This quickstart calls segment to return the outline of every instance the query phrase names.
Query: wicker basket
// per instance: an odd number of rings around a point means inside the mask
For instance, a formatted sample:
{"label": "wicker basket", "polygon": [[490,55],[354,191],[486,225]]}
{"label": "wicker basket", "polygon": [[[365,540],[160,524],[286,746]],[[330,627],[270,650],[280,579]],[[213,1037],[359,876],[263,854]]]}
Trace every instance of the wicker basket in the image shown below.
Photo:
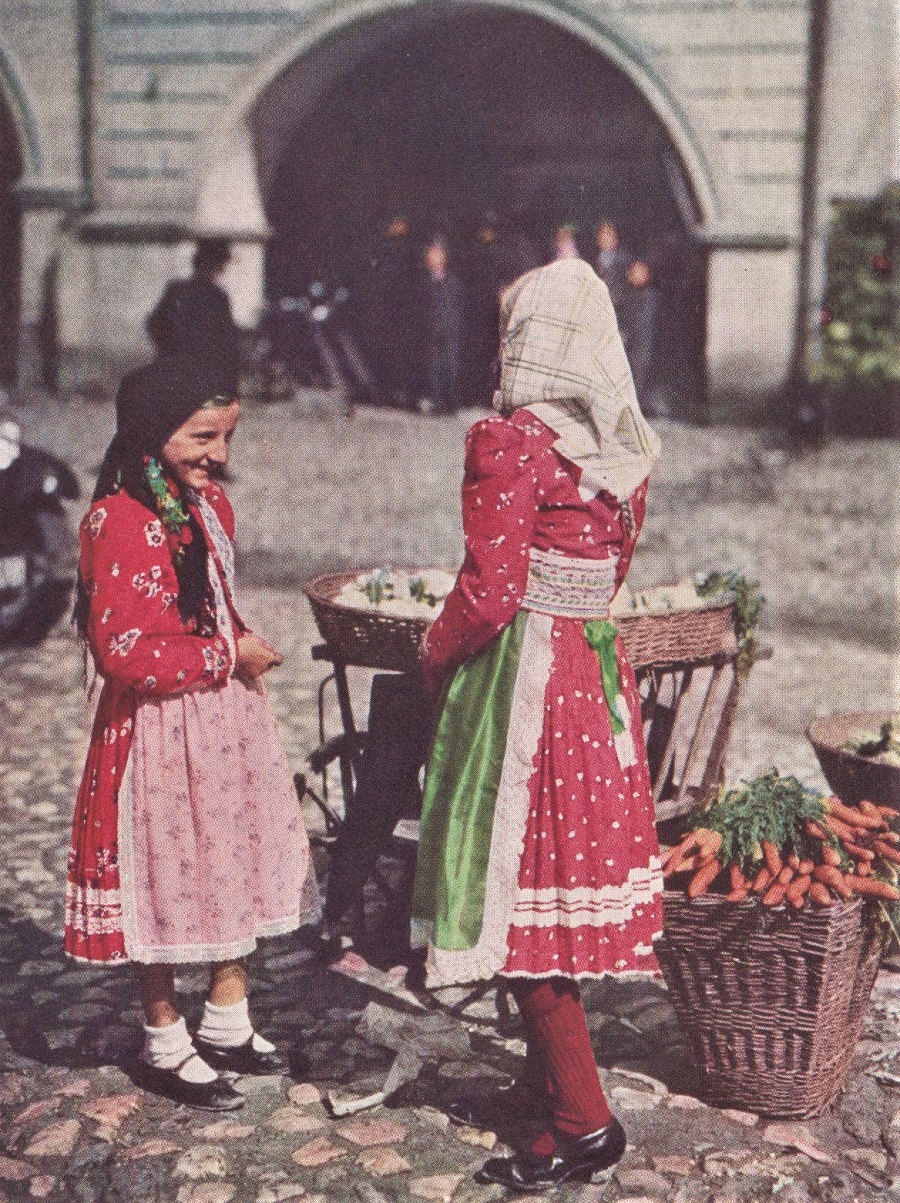
{"label": "wicker basket", "polygon": [[861,756],[842,748],[851,731],[859,729],[877,731],[885,721],[895,716],[895,712],[886,711],[837,714],[815,720],[808,728],[806,733],[813,747],[829,786],[847,805],[856,805],[865,797],[876,804],[900,808],[900,767]]}
{"label": "wicker basket", "polygon": [[[364,570],[319,575],[304,586],[322,637],[348,664],[385,670],[412,671],[417,663],[418,646],[431,621],[427,618],[401,617],[371,609],[357,608],[336,604],[335,599],[346,584],[356,579]],[[651,665],[662,666],[735,654],[737,650],[733,605],[729,604],[655,615],[614,616],[633,668]]]}
{"label": "wicker basket", "polygon": [[370,668],[411,672],[417,667],[419,643],[432,620],[392,615],[373,609],[356,608],[334,603],[335,599],[347,583],[355,580],[365,569],[320,575],[307,583],[303,590],[310,602],[318,628],[323,638],[345,663]]}
{"label": "wicker basket", "polygon": [[859,899],[825,908],[808,907],[798,912],[786,907],[764,908],[758,898],[735,904],[711,895],[690,902],[682,892],[667,891],[664,896],[664,932],[657,945],[657,955],[681,1025],[699,1063],[702,1089],[711,1103],[775,1116],[808,1118],[821,1112],[837,1093],[847,1073],[878,967],[882,941],[874,906]]}

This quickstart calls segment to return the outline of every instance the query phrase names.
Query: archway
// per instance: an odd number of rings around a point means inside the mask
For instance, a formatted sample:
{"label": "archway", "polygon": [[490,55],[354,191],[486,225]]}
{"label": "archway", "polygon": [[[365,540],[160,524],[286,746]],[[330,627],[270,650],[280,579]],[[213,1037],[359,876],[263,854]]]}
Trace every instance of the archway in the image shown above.
{"label": "archway", "polygon": [[0,89],[0,385],[12,385],[17,377],[20,309],[21,299],[21,224],[18,199],[15,194],[15,185],[22,173],[23,164],[18,135],[10,110]]}
{"label": "archway", "polygon": [[267,268],[268,296],[294,292],[323,274],[363,295],[362,279],[390,214],[403,208],[412,219],[414,239],[438,226],[448,231],[458,263],[464,266],[479,219],[487,209],[498,210],[544,257],[553,223],[572,220],[580,227],[584,257],[594,258],[593,231],[603,216],[618,222],[633,253],[650,260],[661,288],[659,334],[670,407],[680,414],[694,413],[702,387],[705,333],[705,256],[696,231],[720,223],[728,203],[721,203],[697,139],[657,78],[611,35],[542,0],[512,8],[492,4],[364,5],[339,19],[316,26],[276,64],[269,64],[232,109],[227,148],[212,165],[199,194],[233,199],[243,191],[235,165],[256,158],[256,212],[249,203],[247,229],[271,228]]}

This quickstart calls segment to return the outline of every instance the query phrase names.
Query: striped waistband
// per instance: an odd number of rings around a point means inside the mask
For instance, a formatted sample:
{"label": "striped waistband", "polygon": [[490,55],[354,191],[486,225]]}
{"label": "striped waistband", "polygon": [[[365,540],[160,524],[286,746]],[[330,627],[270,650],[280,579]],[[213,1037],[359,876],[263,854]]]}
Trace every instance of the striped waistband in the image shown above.
{"label": "striped waistband", "polygon": [[569,557],[532,548],[530,552],[529,573],[523,608],[534,612],[557,616],[586,619],[606,617],[609,605],[615,592],[615,580],[618,556],[599,560]]}

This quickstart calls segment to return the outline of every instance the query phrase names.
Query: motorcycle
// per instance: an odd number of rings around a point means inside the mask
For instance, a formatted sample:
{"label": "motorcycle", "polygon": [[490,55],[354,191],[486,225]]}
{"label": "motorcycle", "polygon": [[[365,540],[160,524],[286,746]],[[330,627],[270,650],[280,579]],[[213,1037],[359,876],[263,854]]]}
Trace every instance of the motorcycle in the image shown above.
{"label": "motorcycle", "polygon": [[0,647],[38,645],[67,610],[74,582],[75,546],[63,502],[80,498],[80,488],[75,475],[67,465],[46,451],[22,444],[20,427],[12,415],[0,412]]}

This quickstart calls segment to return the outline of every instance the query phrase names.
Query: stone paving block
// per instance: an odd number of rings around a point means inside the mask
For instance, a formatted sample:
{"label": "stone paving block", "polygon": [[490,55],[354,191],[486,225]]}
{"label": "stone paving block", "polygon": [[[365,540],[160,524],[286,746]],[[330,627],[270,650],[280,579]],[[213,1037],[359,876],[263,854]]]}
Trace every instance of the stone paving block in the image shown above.
{"label": "stone paving block", "polygon": [[337,1129],[338,1135],[354,1144],[363,1147],[396,1143],[404,1140],[408,1133],[406,1128],[392,1120],[385,1118],[375,1118],[368,1120],[360,1120],[340,1125]]}
{"label": "stone paving block", "polygon": [[615,1179],[621,1188],[630,1194],[660,1195],[665,1196],[669,1190],[669,1184],[666,1178],[653,1170],[638,1168],[615,1172]]}
{"label": "stone paving block", "polygon": [[37,1174],[38,1170],[29,1163],[10,1157],[0,1155],[0,1180],[10,1182],[18,1182],[27,1180]]}
{"label": "stone paving block", "polygon": [[464,1175],[436,1175],[413,1180],[409,1186],[410,1193],[415,1197],[431,1201],[431,1203],[449,1203],[459,1184],[463,1181]]}
{"label": "stone paving block", "polygon": [[313,1083],[300,1083],[289,1088],[287,1094],[290,1101],[297,1106],[306,1106],[321,1102],[321,1092]]}
{"label": "stone paving block", "polygon": [[48,1156],[67,1156],[72,1153],[78,1141],[81,1131],[79,1122],[73,1118],[54,1123],[41,1130],[31,1141],[23,1152],[25,1156],[39,1157]]}
{"label": "stone paving block", "polygon": [[833,1159],[830,1154],[820,1148],[813,1142],[808,1128],[804,1125],[774,1122],[767,1125],[763,1131],[762,1136],[764,1141],[784,1147],[793,1148],[812,1160],[823,1163],[831,1163]]}
{"label": "stone paving block", "polygon": [[672,1176],[689,1176],[692,1171],[694,1164],[691,1158],[679,1155],[654,1155],[652,1159],[654,1168],[660,1172]]}
{"label": "stone paving block", "polygon": [[[255,1203],[283,1203],[287,1200],[298,1198],[306,1194],[305,1188],[302,1184],[294,1182],[283,1182],[276,1184],[263,1186],[257,1194]],[[309,1203],[312,1203],[313,1196],[309,1196]]]}
{"label": "stone paving block", "polygon": [[614,1087],[611,1092],[611,1096],[615,1103],[620,1109],[633,1111],[648,1110],[658,1107],[663,1100],[663,1096],[648,1090],[636,1090],[629,1087]]}
{"label": "stone paving block", "polygon": [[40,1199],[49,1197],[55,1191],[57,1184],[56,1178],[51,1175],[38,1175],[31,1179],[29,1185],[29,1196]]}
{"label": "stone paving block", "polygon": [[236,1190],[234,1186],[224,1182],[188,1182],[181,1186],[176,1197],[176,1203],[230,1203],[235,1198]]}
{"label": "stone paving block", "polygon": [[108,1128],[118,1128],[124,1120],[140,1108],[144,1096],[137,1093],[125,1093],[116,1095],[103,1096],[92,1100],[80,1107],[80,1113],[87,1118],[91,1119]]}
{"label": "stone paving block", "polygon": [[133,1161],[145,1158],[159,1157],[171,1154],[183,1152],[183,1146],[163,1138],[151,1138],[124,1149],[124,1155],[127,1160]]}
{"label": "stone paving block", "polygon": [[297,1134],[320,1131],[328,1126],[327,1121],[320,1117],[302,1111],[292,1106],[287,1106],[279,1109],[270,1115],[265,1122],[267,1126],[279,1132]]}
{"label": "stone paving block", "polygon": [[455,1135],[460,1142],[471,1146],[489,1150],[493,1150],[497,1143],[497,1136],[494,1132],[463,1125],[453,1129]]}
{"label": "stone paving block", "polygon": [[393,1148],[384,1146],[365,1149],[355,1160],[366,1172],[380,1178],[387,1177],[412,1171],[408,1161]]}
{"label": "stone paving block", "polygon": [[58,1111],[63,1103],[57,1096],[33,1102],[13,1117],[13,1125],[19,1127],[32,1122],[36,1119],[43,1118]]}
{"label": "stone paving block", "polygon": [[177,1178],[185,1178],[198,1181],[206,1179],[226,1177],[229,1171],[229,1163],[224,1149],[216,1145],[198,1145],[187,1150],[179,1159],[173,1171],[173,1176]]}
{"label": "stone paving block", "polygon": [[332,1161],[345,1155],[346,1149],[336,1147],[325,1136],[309,1142],[298,1149],[291,1155],[295,1163],[306,1168],[312,1168],[325,1165]]}

